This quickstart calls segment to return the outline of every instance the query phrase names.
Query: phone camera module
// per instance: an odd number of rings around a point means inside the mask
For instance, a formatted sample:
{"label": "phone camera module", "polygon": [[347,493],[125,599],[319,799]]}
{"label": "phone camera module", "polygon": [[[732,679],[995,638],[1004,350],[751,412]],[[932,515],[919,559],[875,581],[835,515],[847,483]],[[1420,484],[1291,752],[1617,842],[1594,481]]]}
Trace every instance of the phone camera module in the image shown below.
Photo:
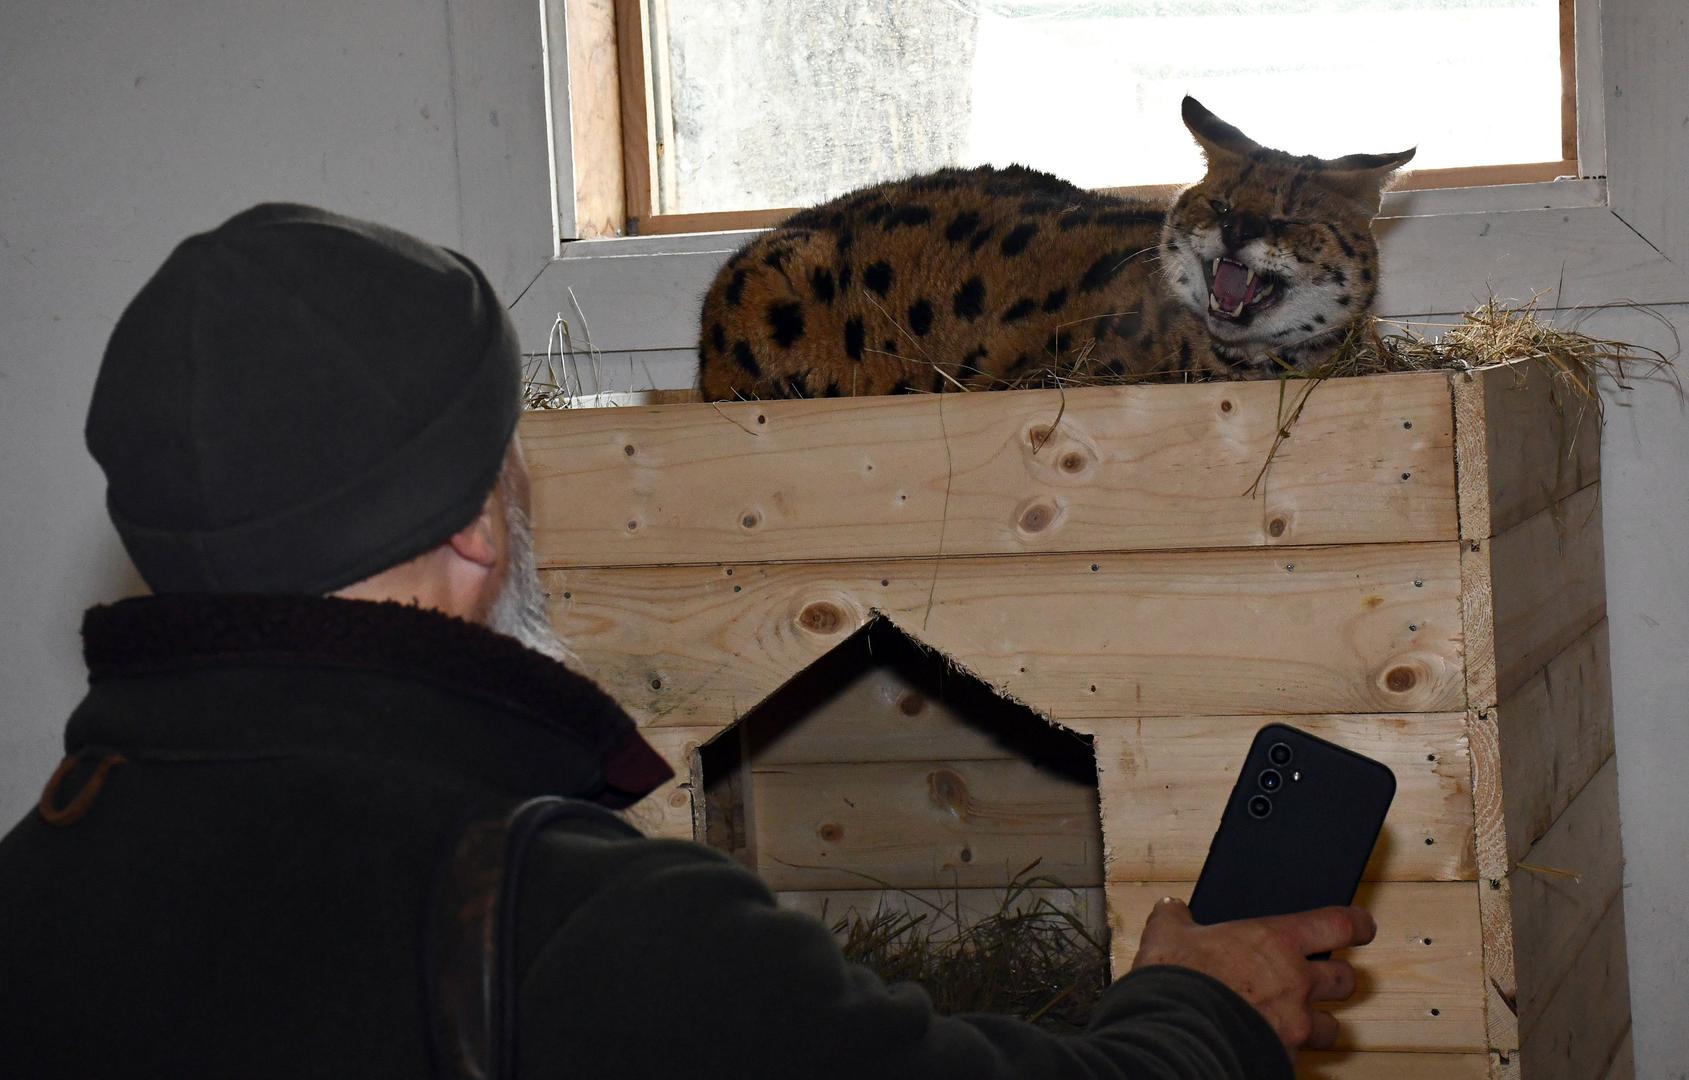
{"label": "phone camera module", "polygon": [[1281,767],[1289,764],[1293,758],[1293,751],[1289,744],[1282,742],[1277,742],[1270,747],[1268,753],[1269,760],[1275,765]]}
{"label": "phone camera module", "polygon": [[1256,795],[1249,800],[1247,807],[1251,816],[1257,819],[1264,819],[1272,813],[1272,800],[1264,795]]}
{"label": "phone camera module", "polygon": [[1283,775],[1274,769],[1266,769],[1261,772],[1258,778],[1258,784],[1263,791],[1270,793],[1276,792],[1283,786]]}

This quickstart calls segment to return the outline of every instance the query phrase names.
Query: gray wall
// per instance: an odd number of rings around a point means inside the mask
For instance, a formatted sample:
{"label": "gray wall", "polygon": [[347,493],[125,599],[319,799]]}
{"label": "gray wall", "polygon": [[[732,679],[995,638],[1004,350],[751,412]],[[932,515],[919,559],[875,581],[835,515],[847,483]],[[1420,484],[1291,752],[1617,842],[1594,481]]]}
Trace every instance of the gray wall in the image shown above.
{"label": "gray wall", "polygon": [[361,0],[354,4],[281,4],[175,0],[56,3],[0,0],[0,462],[0,819],[10,822],[29,805],[57,757],[62,720],[83,689],[77,632],[82,607],[138,591],[139,585],[102,511],[103,480],[82,446],[82,420],[102,349],[120,309],[179,240],[257,201],[286,198],[380,219],[450,245],[460,241],[447,19],[441,0]]}
{"label": "gray wall", "polygon": [[[1689,972],[1689,544],[1689,412],[1681,395],[1669,383],[1638,381],[1633,391],[1608,393],[1602,459],[1604,538],[1623,845],[1626,862],[1624,899],[1638,1078],[1645,1080],[1689,1080],[1689,1027],[1685,1027],[1685,972]],[[1689,306],[1676,306],[1660,312],[1673,326],[1633,311],[1592,320],[1586,332],[1675,351],[1674,333],[1689,339]]]}
{"label": "gray wall", "polygon": [[[257,200],[292,198],[384,220],[449,245],[462,239],[447,18],[441,0],[362,0],[352,4],[267,4],[183,0],[59,3],[0,0],[0,463],[0,823],[24,813],[57,759],[60,726],[83,688],[76,633],[82,607],[139,589],[102,511],[102,480],[81,446],[81,424],[99,357],[116,314],[177,240]],[[1643,1077],[1689,1077],[1689,1031],[1681,1023],[1681,972],[1689,968],[1689,790],[1689,557],[1689,420],[1675,395],[1658,386],[1613,396],[1605,438],[1605,524],[1628,890],[1626,894],[1639,1069]],[[1670,347],[1667,329],[1642,315],[1603,318],[1600,331]],[[1689,308],[1668,313],[1689,330]]]}

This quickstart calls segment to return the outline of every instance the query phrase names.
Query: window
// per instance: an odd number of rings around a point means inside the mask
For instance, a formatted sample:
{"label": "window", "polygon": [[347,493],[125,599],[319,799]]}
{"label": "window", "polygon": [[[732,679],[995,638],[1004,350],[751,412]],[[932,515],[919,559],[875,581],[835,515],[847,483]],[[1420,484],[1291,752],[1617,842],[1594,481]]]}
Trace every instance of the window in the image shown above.
{"label": "window", "polygon": [[1266,144],[1327,155],[1420,146],[1409,186],[1426,187],[1544,180],[1578,172],[1570,0],[712,0],[591,0],[572,4],[571,29],[617,42],[573,81],[618,79],[621,216],[629,232],[656,233],[766,225],[797,208],[870,182],[953,164],[1026,162],[1092,188],[1188,183],[1201,172],[1196,149],[1178,121],[1178,100],[1188,91]]}
{"label": "window", "polygon": [[[1689,99],[1682,0],[1576,0],[1575,9],[1560,6],[1562,96],[1576,88],[1575,155],[1563,127],[1560,159],[1533,170],[1503,165],[1500,177],[1481,164],[1440,179],[1446,186],[1391,191],[1376,227],[1383,265],[1377,311],[1393,318],[1442,317],[1468,308],[1486,297],[1537,298],[1545,309],[1621,303],[1683,303],[1686,293],[1681,265],[1689,265],[1689,218],[1680,213],[1678,179],[1689,167],[1689,135],[1680,104]],[[547,19],[549,99],[560,229],[552,230],[513,210],[541,202],[547,129],[533,111],[521,113],[521,67],[482,64],[458,89],[459,113],[478,118],[499,107],[503,126],[463,124],[466,228],[482,224],[490,261],[507,263],[513,316],[528,352],[544,355],[561,318],[597,363],[588,366],[601,390],[685,387],[695,380],[698,302],[722,264],[749,238],[738,230],[768,225],[780,215],[764,210],[668,214],[636,221],[636,236],[625,236],[629,201],[623,165],[622,91],[615,20],[617,3],[638,12],[643,0],[541,0]],[[1474,107],[1462,123],[1488,133],[1514,123],[1513,115]],[[1414,92],[1385,82],[1373,97],[1379,101]],[[542,266],[527,254],[541,241],[554,256]],[[1575,86],[1566,74],[1575,22]],[[648,161],[655,155],[642,127],[637,144]],[[475,37],[460,31],[457,41],[461,61]],[[480,13],[480,0],[453,0],[453,6]],[[635,60],[646,53],[643,30],[632,42]],[[1546,178],[1574,172],[1581,178],[1551,182]],[[506,32],[506,22],[495,22],[485,32]],[[536,148],[537,161],[513,168]],[[525,0],[502,0],[513,10]]]}

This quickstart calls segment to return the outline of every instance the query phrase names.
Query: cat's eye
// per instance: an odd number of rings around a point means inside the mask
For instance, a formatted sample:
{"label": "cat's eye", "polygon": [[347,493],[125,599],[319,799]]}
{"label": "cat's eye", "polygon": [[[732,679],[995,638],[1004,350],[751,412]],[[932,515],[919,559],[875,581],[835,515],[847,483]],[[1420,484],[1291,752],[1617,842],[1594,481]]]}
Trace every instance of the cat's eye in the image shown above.
{"label": "cat's eye", "polygon": [[1226,217],[1230,214],[1232,209],[1229,203],[1224,200],[1215,198],[1211,198],[1209,201],[1210,206],[1215,215],[1222,218]]}

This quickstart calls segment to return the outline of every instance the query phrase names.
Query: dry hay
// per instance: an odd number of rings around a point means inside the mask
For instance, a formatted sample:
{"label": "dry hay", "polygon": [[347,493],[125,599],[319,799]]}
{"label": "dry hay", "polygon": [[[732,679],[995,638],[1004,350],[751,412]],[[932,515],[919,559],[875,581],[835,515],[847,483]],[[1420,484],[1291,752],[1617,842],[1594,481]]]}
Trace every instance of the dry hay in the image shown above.
{"label": "dry hay", "polygon": [[[1371,315],[1351,329],[1332,359],[1316,369],[1302,370],[1284,364],[1279,377],[1317,384],[1329,378],[1440,370],[1470,371],[1514,364],[1534,365],[1547,370],[1578,397],[1598,402],[1597,379],[1605,373],[1622,385],[1629,369],[1653,372],[1669,369],[1673,359],[1654,349],[1553,326],[1543,319],[1537,298],[1515,305],[1493,297],[1452,324],[1388,320]],[[1168,382],[1165,374],[1112,375],[1087,372],[1089,358],[1082,350],[1070,359],[1028,372],[1019,378],[993,385],[990,389],[1044,389]],[[1658,320],[1659,314],[1641,308]]]}
{"label": "dry hay", "polygon": [[888,983],[911,982],[922,986],[940,1014],[987,1013],[1015,1017],[1056,1032],[1082,1031],[1096,1002],[1109,983],[1106,941],[1093,934],[1081,918],[1029,890],[1066,887],[1052,878],[1029,875],[1029,866],[1006,889],[998,909],[965,923],[958,892],[953,910],[907,892],[908,907],[880,905],[870,916],[854,912],[830,924],[848,960],[867,966]]}

